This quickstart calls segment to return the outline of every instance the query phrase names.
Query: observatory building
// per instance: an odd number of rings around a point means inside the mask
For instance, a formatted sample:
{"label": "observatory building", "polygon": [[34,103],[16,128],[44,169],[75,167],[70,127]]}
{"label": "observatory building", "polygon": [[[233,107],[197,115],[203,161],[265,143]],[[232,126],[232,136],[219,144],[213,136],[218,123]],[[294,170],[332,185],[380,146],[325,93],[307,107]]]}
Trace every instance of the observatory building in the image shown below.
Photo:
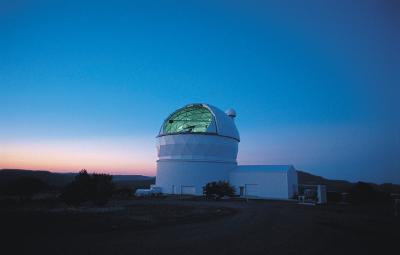
{"label": "observatory building", "polygon": [[157,148],[158,154],[156,183],[154,187],[166,194],[179,194],[202,195],[204,186],[209,182],[222,180],[227,181],[235,188],[237,195],[249,197],[288,199],[293,197],[297,191],[297,173],[292,165],[255,165],[237,166],[238,145],[240,141],[240,137],[234,121],[236,113],[232,108],[224,112],[216,107],[208,104],[189,104],[169,115],[164,122],[157,137]]}

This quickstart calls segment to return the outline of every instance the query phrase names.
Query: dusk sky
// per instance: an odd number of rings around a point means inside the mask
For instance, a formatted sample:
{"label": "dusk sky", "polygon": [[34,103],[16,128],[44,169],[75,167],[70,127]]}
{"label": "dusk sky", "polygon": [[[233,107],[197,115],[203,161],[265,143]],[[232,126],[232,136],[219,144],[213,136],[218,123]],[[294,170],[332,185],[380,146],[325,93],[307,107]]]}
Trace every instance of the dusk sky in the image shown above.
{"label": "dusk sky", "polygon": [[329,178],[363,181],[400,183],[400,5],[398,1],[276,1],[155,1],[46,1],[0,0],[0,168],[38,169],[68,172],[84,168],[98,172],[155,175],[156,155],[155,138],[164,119],[176,109],[193,102],[209,103],[224,110],[233,107],[237,112],[236,123],[241,136],[238,160],[240,164],[293,164],[296,168]]}

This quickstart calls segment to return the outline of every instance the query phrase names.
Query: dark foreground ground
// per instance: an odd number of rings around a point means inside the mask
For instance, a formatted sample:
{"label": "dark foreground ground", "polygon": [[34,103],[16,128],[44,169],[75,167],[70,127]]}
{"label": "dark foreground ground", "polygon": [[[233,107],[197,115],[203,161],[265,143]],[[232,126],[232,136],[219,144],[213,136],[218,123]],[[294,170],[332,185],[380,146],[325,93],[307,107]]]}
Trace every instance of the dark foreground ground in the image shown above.
{"label": "dark foreground ground", "polygon": [[110,208],[75,209],[53,206],[38,210],[37,206],[25,209],[9,207],[0,209],[1,254],[176,254],[342,254],[399,254],[400,232],[400,217],[394,217],[391,206],[354,206],[346,205],[312,206],[299,205],[290,202],[272,201],[199,201],[167,199],[163,200],[134,200],[113,202]]}

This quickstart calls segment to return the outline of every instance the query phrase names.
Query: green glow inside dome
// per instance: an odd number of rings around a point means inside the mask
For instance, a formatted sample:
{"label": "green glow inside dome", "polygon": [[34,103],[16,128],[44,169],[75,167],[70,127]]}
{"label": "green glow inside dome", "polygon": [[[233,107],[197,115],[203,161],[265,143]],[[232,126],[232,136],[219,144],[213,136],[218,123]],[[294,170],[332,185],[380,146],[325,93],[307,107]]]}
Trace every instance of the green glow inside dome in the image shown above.
{"label": "green glow inside dome", "polygon": [[205,107],[201,105],[191,105],[179,110],[171,115],[165,122],[163,126],[163,134],[180,133],[194,133],[211,132],[215,132],[215,130],[208,130],[210,125],[213,121],[213,116],[211,112]]}

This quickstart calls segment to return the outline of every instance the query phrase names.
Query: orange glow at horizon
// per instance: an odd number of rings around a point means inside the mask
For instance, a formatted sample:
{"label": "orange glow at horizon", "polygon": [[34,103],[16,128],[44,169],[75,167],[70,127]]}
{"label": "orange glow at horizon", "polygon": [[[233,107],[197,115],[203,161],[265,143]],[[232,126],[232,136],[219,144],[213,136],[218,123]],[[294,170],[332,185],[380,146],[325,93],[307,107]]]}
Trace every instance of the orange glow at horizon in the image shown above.
{"label": "orange glow at horizon", "polygon": [[48,170],[58,172],[76,172],[82,169],[86,169],[90,172],[101,172],[115,174],[132,174],[155,175],[156,157],[155,147],[153,143],[145,142],[147,139],[143,138],[125,137],[126,138],[98,139],[68,140],[52,140],[23,142],[0,144],[0,168],[43,170]]}

